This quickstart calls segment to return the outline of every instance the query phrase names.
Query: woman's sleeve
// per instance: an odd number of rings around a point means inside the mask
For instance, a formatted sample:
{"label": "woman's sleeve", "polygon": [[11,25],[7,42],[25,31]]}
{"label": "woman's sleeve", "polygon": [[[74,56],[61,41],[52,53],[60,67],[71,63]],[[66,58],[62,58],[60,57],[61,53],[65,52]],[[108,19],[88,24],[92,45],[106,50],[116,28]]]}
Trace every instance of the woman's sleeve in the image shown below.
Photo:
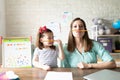
{"label": "woman's sleeve", "polygon": [[108,50],[105,49],[103,45],[98,42],[95,42],[94,45],[94,49],[95,47],[94,51],[95,49],[98,55],[98,57],[102,59],[102,61],[106,62],[113,61],[113,59]]}
{"label": "woman's sleeve", "polygon": [[70,67],[66,59],[65,59],[61,61],[61,67],[68,68],[66,67]]}
{"label": "woman's sleeve", "polygon": [[68,62],[68,58],[66,57],[68,57],[67,53],[66,49],[67,51],[67,45],[63,45],[64,55],[65,53],[65,59],[61,61],[61,67],[67,67],[65,68],[70,67],[69,63]]}

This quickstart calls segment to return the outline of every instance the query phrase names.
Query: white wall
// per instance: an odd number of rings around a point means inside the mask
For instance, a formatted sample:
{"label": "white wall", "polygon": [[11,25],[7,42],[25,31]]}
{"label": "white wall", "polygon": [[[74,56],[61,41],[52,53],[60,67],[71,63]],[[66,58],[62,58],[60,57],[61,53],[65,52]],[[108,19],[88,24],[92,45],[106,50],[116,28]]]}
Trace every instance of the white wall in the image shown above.
{"label": "white wall", "polygon": [[[87,23],[87,27],[91,27],[93,24],[92,25],[92,20],[94,17],[98,17],[106,19],[111,22],[112,22],[113,18],[114,19],[120,18],[120,5],[119,0],[82,0],[6,0],[6,16],[7,24],[6,22],[7,27],[6,32],[7,36],[28,36],[32,35],[33,39],[33,44],[35,43],[36,35],[37,31],[40,26],[40,25],[44,25],[51,21],[56,21],[60,23],[61,23],[61,20],[63,12],[71,12],[73,16],[72,18],[79,17],[83,18],[86,22]],[[61,26],[62,32],[61,38],[63,42],[67,42],[67,38],[68,34],[66,34],[68,31],[69,25],[65,26]]]}
{"label": "white wall", "polygon": [[[4,0],[0,0],[0,36],[3,36],[4,38],[5,34],[5,6],[4,8],[5,4],[4,6]],[[2,45],[0,45],[0,65],[2,62]]]}

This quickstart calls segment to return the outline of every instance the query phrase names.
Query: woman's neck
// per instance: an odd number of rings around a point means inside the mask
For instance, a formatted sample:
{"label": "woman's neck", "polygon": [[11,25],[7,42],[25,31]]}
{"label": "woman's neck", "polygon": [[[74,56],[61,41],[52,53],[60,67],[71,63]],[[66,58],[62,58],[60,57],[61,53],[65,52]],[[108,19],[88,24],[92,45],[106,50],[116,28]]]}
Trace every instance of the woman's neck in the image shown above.
{"label": "woman's neck", "polygon": [[75,40],[76,44],[76,47],[79,52],[82,53],[84,52],[84,40],[82,39],[77,39]]}
{"label": "woman's neck", "polygon": [[84,42],[83,39],[77,38],[75,39],[76,45],[76,47],[79,48],[83,47]]}

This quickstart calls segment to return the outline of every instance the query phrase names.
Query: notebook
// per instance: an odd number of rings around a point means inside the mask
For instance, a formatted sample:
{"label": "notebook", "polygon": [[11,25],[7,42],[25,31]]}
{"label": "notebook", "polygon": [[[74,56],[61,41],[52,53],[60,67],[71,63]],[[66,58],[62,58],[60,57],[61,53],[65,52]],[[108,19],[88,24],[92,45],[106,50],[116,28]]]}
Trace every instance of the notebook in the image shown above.
{"label": "notebook", "polygon": [[102,69],[104,70],[101,70],[97,72],[84,76],[83,78],[85,78],[85,80],[120,80],[120,72],[115,71],[106,69]]}

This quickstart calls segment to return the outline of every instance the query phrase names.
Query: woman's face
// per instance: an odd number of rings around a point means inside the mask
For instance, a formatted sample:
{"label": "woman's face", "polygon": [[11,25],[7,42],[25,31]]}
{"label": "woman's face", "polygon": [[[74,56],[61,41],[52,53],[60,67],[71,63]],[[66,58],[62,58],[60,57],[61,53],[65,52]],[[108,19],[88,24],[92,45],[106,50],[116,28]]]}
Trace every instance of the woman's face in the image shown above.
{"label": "woman's face", "polygon": [[82,21],[78,20],[77,20],[73,22],[72,27],[72,33],[75,38],[82,38],[85,33],[83,30],[84,30],[84,25]]}

